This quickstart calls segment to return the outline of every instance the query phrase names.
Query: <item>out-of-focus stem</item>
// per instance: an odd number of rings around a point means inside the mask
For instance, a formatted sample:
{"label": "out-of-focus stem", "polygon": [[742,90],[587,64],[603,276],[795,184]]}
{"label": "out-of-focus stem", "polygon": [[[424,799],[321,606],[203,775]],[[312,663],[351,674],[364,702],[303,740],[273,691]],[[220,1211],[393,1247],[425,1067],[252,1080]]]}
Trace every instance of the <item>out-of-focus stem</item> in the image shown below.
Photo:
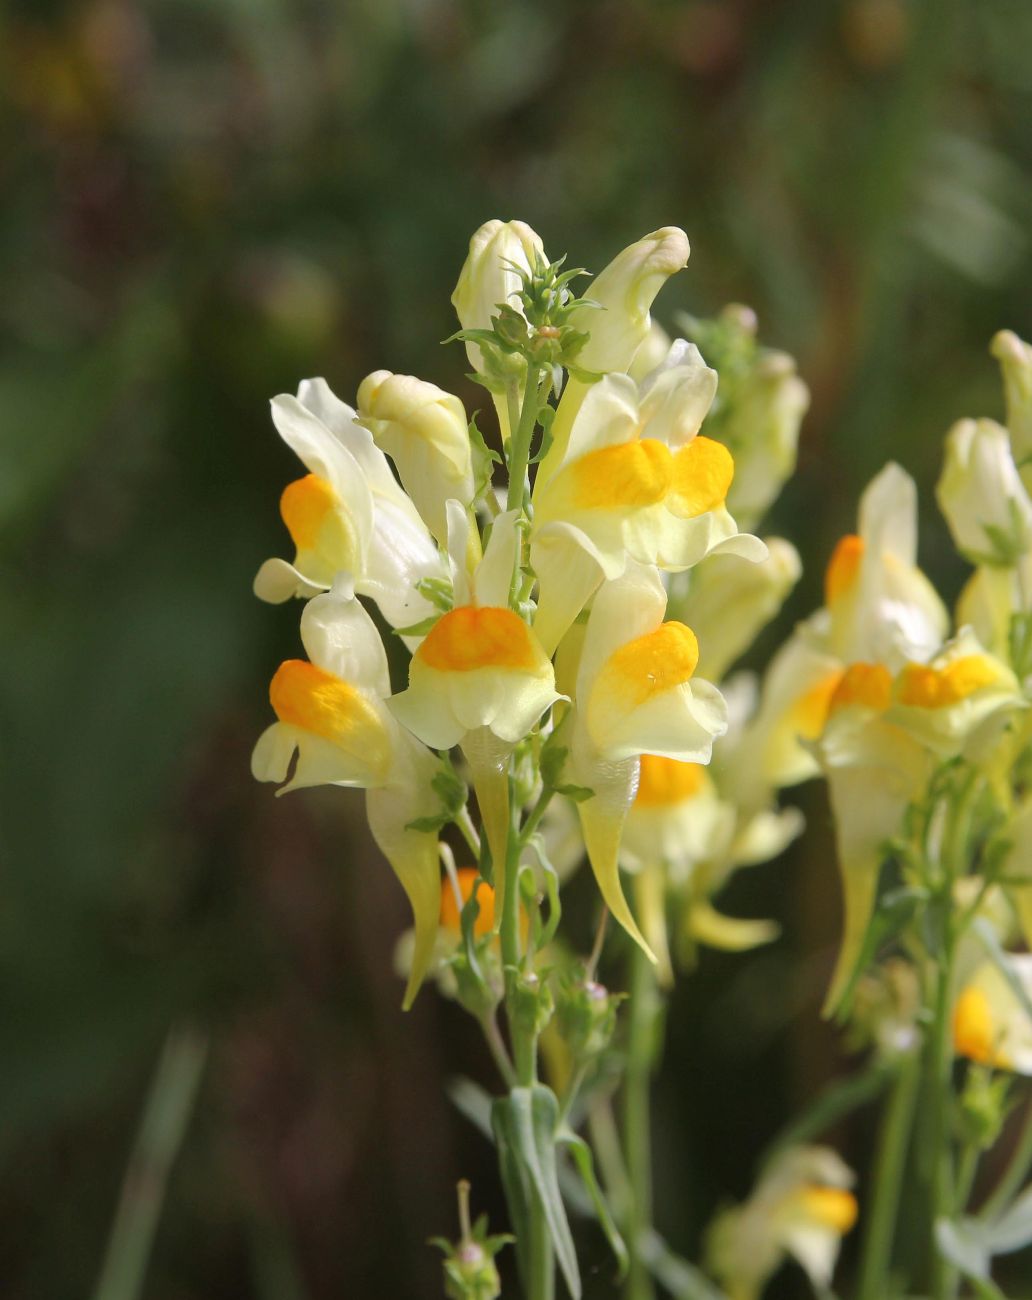
{"label": "out-of-focus stem", "polygon": [[136,1300],[142,1293],[149,1256],[162,1207],[171,1166],[180,1148],[193,1107],[207,1051],[207,1042],[194,1028],[178,1027],[171,1030],[164,1045],[123,1182],[119,1202],[100,1276],[94,1292],[94,1300]]}
{"label": "out-of-focus stem", "polygon": [[873,1191],[865,1227],[856,1300],[881,1300],[887,1293],[887,1282],[900,1197],[902,1178],[910,1143],[913,1116],[920,1077],[921,1053],[914,1049],[902,1060],[887,1103],[879,1136],[873,1176]]}
{"label": "out-of-focus stem", "polygon": [[650,1119],[651,1087],[656,1023],[660,1008],[658,990],[650,961],[636,943],[632,948],[629,1008],[629,1036],[623,1098],[624,1149],[630,1189],[626,1235],[629,1254],[629,1265],[624,1294],[626,1300],[654,1300],[655,1293],[650,1272],[643,1253],[643,1246],[651,1226],[652,1210],[651,1124]]}

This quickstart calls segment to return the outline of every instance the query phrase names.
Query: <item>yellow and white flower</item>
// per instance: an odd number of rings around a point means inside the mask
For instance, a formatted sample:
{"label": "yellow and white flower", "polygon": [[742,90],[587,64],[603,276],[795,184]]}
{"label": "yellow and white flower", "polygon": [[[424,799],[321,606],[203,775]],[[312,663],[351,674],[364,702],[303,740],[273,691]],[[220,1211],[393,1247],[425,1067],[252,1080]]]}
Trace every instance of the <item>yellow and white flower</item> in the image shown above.
{"label": "yellow and white flower", "polygon": [[[984,1065],[1025,1075],[1032,1075],[1032,1024],[1012,985],[994,962],[986,960],[974,973],[961,989],[954,1004],[953,1019],[954,1048],[957,1054]],[[1012,978],[1024,989],[1027,995],[1032,996],[1032,954],[1008,954],[1005,959]]]}
{"label": "yellow and white flower", "polygon": [[358,412],[360,423],[371,431],[376,445],[386,452],[396,465],[402,484],[428,528],[442,545],[447,545],[446,500],[455,499],[468,507],[475,496],[472,454],[465,409],[459,398],[421,379],[380,370],[368,375],[358,389]]}
{"label": "yellow and white flower", "polygon": [[588,855],[602,894],[615,919],[648,951],[623,895],[618,864],[621,834],[638,785],[641,754],[648,754],[698,763],[709,762],[714,740],[727,729],[727,711],[722,695],[710,683],[694,678],[699,649],[693,631],[679,622],[663,622],[667,597],[656,569],[631,564],[621,578],[605,583],[598,592],[585,630],[577,673],[570,760],[573,781],[594,791],[593,796],[577,804]]}
{"label": "yellow and white flower", "polygon": [[[649,234],[622,251],[591,283],[586,296],[599,307],[584,307],[571,314],[569,323],[590,334],[590,339],[577,359],[579,367],[598,373],[626,373],[634,367],[639,350],[651,334],[650,306],[669,277],[686,266],[690,248],[686,234],[676,227],[666,227]],[[552,425],[552,445],[538,467],[537,486],[543,488],[563,460],[573,423],[592,385],[569,376]]]}
{"label": "yellow and white flower", "polygon": [[536,629],[547,648],[552,649],[601,581],[619,577],[629,560],[673,571],[689,568],[717,548],[753,560],[763,559],[767,551],[760,539],[740,534],[724,503],[735,469],[725,446],[697,433],[715,390],[715,376],[692,345],[681,342],[673,346],[670,359],[639,386],[625,374],[609,374],[587,392],[550,479],[535,485],[531,560],[540,585]]}
{"label": "yellow and white flower", "polygon": [[404,725],[426,744],[441,751],[460,744],[471,769],[494,863],[496,889],[501,887],[508,830],[508,758],[516,744],[527,735],[541,716],[558,698],[552,665],[532,630],[508,605],[518,550],[517,512],[502,514],[495,521],[487,549],[471,580],[466,577],[468,514],[458,502],[449,502],[449,545],[456,606],[438,620],[416,650],[410,664],[408,689],[391,699],[391,708]]}
{"label": "yellow and white flower", "polygon": [[[284,783],[277,793],[326,784],[367,789],[366,806],[371,832],[408,895],[415,921],[415,951],[403,1006],[410,1007],[434,952],[440,896],[437,836],[407,828],[410,822],[435,813],[437,802],[431,784],[436,768],[434,756],[397,723],[383,701],[391,694],[387,660],[378,632],[345,578],[307,604],[301,618],[301,634],[308,660],[286,660],[271,679],[270,698],[277,719],[259,738],[252,757],[252,771],[256,779]],[[287,780],[296,755],[293,776]]]}
{"label": "yellow and white flower", "polygon": [[1025,706],[1015,675],[1005,663],[985,651],[970,628],[963,628],[929,664],[909,663],[902,668],[893,683],[891,720],[919,740],[929,749],[945,757],[960,753],[982,727],[993,720]]}
{"label": "yellow and white flower", "polygon": [[855,1179],[851,1170],[832,1149],[817,1146],[790,1148],[770,1162],[748,1201],[720,1212],[707,1233],[707,1253],[709,1267],[731,1300],[758,1300],[767,1282],[789,1256],[807,1273],[812,1284],[822,1290],[829,1287],[843,1238],[854,1226],[859,1208],[851,1189]]}
{"label": "yellow and white flower", "polygon": [[826,571],[827,649],[845,664],[857,661],[886,664],[893,672],[907,660],[925,661],[941,647],[948,628],[948,613],[931,584],[917,567],[917,499],[914,481],[897,465],[890,463],[872,480],[860,500],[859,533],[840,539]]}
{"label": "yellow and white flower", "polygon": [[906,729],[891,722],[892,677],[883,664],[855,663],[845,670],[829,702],[828,719],[816,751],[827,779],[834,818],[838,863],[843,893],[843,936],[823,1010],[829,1016],[838,1006],[859,956],[875,902],[885,842],[899,832],[906,807],[924,791],[934,765],[929,752]]}
{"label": "yellow and white flower", "polygon": [[734,452],[736,472],[728,497],[728,507],[743,527],[752,529],[766,512],[795,468],[800,428],[810,402],[809,390],[797,374],[794,360],[786,353],[770,351],[764,354],[739,392],[725,423],[723,436]]}
{"label": "yellow and white flower", "polygon": [[323,379],[313,379],[302,382],[296,398],[283,394],[272,401],[272,414],[277,430],[310,472],[287,486],[279,508],[297,551],[292,564],[278,558],[265,561],[255,578],[254,589],[259,598],[278,604],[294,596],[309,597],[329,588],[340,571],[352,574],[357,592],[373,599],[393,627],[406,627],[429,616],[434,609],[415,587],[422,579],[445,576],[445,569],[432,538],[411,501],[397,483],[383,453],[374,444],[370,433],[356,422],[355,412],[335,397]]}
{"label": "yellow and white flower", "polygon": [[956,423],[947,435],[945,464],[936,489],[938,500],[958,550],[970,559],[1011,568],[1028,552],[1032,536],[1032,504],[1017,471],[1007,430],[990,419],[965,419]]}
{"label": "yellow and white flower", "polygon": [[[520,272],[531,272],[537,259],[546,260],[541,239],[525,222],[493,219],[481,226],[471,238],[467,256],[451,299],[461,326],[464,330],[489,329],[500,305],[507,305],[522,314],[523,309],[518,294],[523,284]],[[465,345],[470,366],[489,380],[493,390],[509,381],[519,382],[527,368],[523,357],[498,354],[492,358],[484,354],[479,343],[468,340]],[[492,391],[503,441],[510,436],[508,408],[505,394]]]}

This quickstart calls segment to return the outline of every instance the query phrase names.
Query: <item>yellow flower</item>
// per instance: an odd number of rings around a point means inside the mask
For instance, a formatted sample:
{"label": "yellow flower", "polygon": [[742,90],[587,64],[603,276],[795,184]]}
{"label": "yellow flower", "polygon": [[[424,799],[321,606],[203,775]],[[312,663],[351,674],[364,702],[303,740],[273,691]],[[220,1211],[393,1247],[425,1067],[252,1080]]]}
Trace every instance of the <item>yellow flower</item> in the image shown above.
{"label": "yellow flower", "polygon": [[1007,717],[1011,711],[1025,707],[1015,675],[1006,664],[985,652],[970,628],[963,628],[929,664],[907,662],[894,682],[891,719],[936,753],[947,756],[959,753],[975,738],[979,729]]}
{"label": "yellow flower", "polygon": [[281,498],[281,512],[296,549],[292,565],[281,559],[266,560],[256,577],[253,589],[260,598],[277,604],[294,596],[309,597],[329,588],[340,571],[352,575],[356,591],[375,600],[390,625],[402,628],[425,619],[434,609],[416,589],[419,580],[444,576],[444,567],[431,537],[413,504],[395,480],[383,452],[376,447],[369,432],[357,424],[354,411],[336,398],[322,379],[303,381],[295,398],[283,394],[272,401],[272,416],[278,431],[310,473],[289,485]]}
{"label": "yellow flower", "polygon": [[577,804],[588,855],[603,897],[617,921],[648,951],[625,900],[619,878],[618,857],[623,827],[636,791],[642,753],[697,763],[709,762],[714,740],[727,729],[727,712],[722,696],[711,684],[693,677],[699,651],[692,630],[677,622],[662,622],[667,598],[656,569],[631,564],[621,578],[604,583],[596,596],[586,628],[577,671],[570,759],[574,782],[594,790],[593,797]]}
{"label": "yellow flower", "polygon": [[465,580],[468,516],[455,501],[451,503],[449,539],[456,606],[440,618],[416,650],[410,664],[408,689],[392,699],[391,707],[397,717],[425,744],[440,750],[460,744],[469,763],[494,862],[495,888],[501,888],[508,831],[508,758],[517,742],[527,736],[540,717],[558,698],[552,665],[533,632],[507,604],[517,556],[517,511],[496,518],[489,543],[471,581]]}
{"label": "yellow flower", "polygon": [[837,856],[843,892],[843,938],[824,1006],[824,1014],[832,1014],[840,1001],[860,953],[875,902],[884,842],[899,832],[906,807],[924,791],[934,765],[930,753],[906,729],[890,722],[891,676],[885,665],[856,663],[844,672],[829,702],[829,716],[817,750],[828,784],[835,825]]}
{"label": "yellow flower", "polygon": [[[954,1052],[982,1064],[1025,1075],[1032,1075],[1032,1024],[1011,984],[994,962],[985,961],[973,974],[960,991],[954,1004],[953,1019]],[[1032,954],[1007,954],[1005,959],[1012,979],[1021,985],[1027,994],[1032,994]]]}
{"label": "yellow flower", "polygon": [[1017,471],[1007,430],[994,421],[965,419],[956,423],[947,436],[945,461],[936,491],[938,500],[958,550],[970,558],[1011,568],[1027,554],[1032,536],[1032,504]]}
{"label": "yellow flower", "polygon": [[646,236],[624,249],[591,282],[586,296],[599,305],[601,309],[581,308],[571,316],[571,324],[590,333],[590,339],[576,360],[584,369],[600,373],[627,371],[649,334],[651,323],[650,306],[669,276],[686,267],[690,251],[687,236],[677,227],[664,227]]}
{"label": "yellow flower", "polygon": [[816,1288],[829,1287],[843,1236],[853,1228],[858,1214],[857,1200],[850,1190],[855,1176],[834,1151],[823,1147],[799,1147],[786,1150],[768,1166],[747,1202],[720,1212],[707,1233],[707,1253],[710,1268],[732,1300],[758,1300],[766,1284],[788,1256],[795,1258]]}
{"label": "yellow flower", "polygon": [[1011,437],[1015,461],[1024,466],[1032,452],[1032,347],[1010,330],[1002,330],[995,335],[991,343],[991,353],[1000,362],[1005,388],[1007,424]]}
{"label": "yellow flower", "polygon": [[277,719],[259,738],[251,762],[256,779],[283,783],[279,792],[326,784],[367,789],[366,806],[371,833],[404,887],[413,911],[416,936],[415,951],[403,1006],[410,1007],[432,957],[437,931],[440,884],[436,835],[407,829],[410,822],[435,813],[437,800],[431,784],[436,768],[434,757],[397,723],[383,701],[391,693],[386,655],[374,624],[354,596],[350,582],[342,578],[329,593],[315,597],[305,606],[300,629],[308,660],[289,660],[279,667],[270,685],[270,700]]}
{"label": "yellow flower", "polygon": [[536,629],[546,647],[552,649],[602,580],[618,578],[629,560],[673,571],[686,569],[717,549],[754,560],[765,558],[766,549],[759,539],[740,534],[724,503],[735,470],[730,454],[722,444],[697,434],[715,390],[715,377],[692,344],[674,344],[669,359],[639,387],[628,375],[609,374],[587,392],[569,435],[564,454],[553,462],[551,476],[535,484],[531,560],[540,585]]}
{"label": "yellow flower", "polygon": [[924,661],[940,647],[948,629],[948,615],[934,589],[916,565],[917,529],[916,490],[912,479],[898,466],[890,463],[873,479],[860,500],[859,533],[841,539],[829,563],[825,581],[827,632],[826,648],[845,664],[857,661],[884,663],[894,670],[908,660]]}
{"label": "yellow flower", "polygon": [[465,411],[460,399],[423,380],[382,370],[370,374],[358,388],[359,421],[371,432],[377,445],[395,461],[403,486],[438,542],[446,545],[447,533],[445,502],[452,498],[469,507],[475,493],[471,448]]}

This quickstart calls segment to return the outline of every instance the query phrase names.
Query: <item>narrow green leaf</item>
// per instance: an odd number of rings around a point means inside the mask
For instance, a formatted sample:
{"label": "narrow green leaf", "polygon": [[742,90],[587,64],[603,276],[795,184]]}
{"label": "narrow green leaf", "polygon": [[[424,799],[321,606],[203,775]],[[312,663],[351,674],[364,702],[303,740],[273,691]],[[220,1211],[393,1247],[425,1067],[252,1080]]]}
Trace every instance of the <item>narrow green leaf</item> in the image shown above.
{"label": "narrow green leaf", "polygon": [[595,1210],[596,1216],[617,1261],[618,1267],[618,1280],[623,1280],[629,1264],[629,1258],[626,1246],[613,1217],[604,1194],[595,1175],[592,1152],[586,1141],[570,1130],[564,1130],[559,1136],[560,1142],[569,1149]]}
{"label": "narrow green leaf", "polygon": [[[492,1113],[493,1125],[501,1151],[503,1141],[518,1162],[520,1173],[520,1188],[526,1208],[527,1193],[536,1195],[544,1214],[559,1265],[573,1300],[580,1300],[581,1286],[577,1257],[559,1187],[555,1152],[559,1118],[559,1105],[554,1093],[543,1085],[513,1088],[508,1098],[496,1100]],[[503,1160],[503,1182],[506,1177]]]}

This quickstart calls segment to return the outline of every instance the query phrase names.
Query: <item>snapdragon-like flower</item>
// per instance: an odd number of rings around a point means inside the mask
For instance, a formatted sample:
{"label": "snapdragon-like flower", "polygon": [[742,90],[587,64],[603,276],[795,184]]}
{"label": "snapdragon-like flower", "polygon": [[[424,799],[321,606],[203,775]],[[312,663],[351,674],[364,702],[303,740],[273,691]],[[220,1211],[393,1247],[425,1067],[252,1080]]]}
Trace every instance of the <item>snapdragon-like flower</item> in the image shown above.
{"label": "snapdragon-like flower", "polygon": [[446,502],[453,498],[468,507],[472,502],[475,489],[470,438],[465,410],[459,398],[423,380],[382,370],[370,374],[358,388],[358,410],[360,422],[370,430],[377,445],[393,459],[405,490],[433,534],[442,545],[447,545]]}
{"label": "snapdragon-like flower", "polygon": [[1007,430],[994,421],[964,419],[954,425],[947,436],[945,464],[937,487],[937,497],[958,550],[973,561],[1007,568],[1015,566],[1028,552],[1032,537],[1032,505],[1015,465]]}
{"label": "snapdragon-like flower", "polygon": [[310,597],[330,588],[338,571],[352,574],[356,591],[375,600],[389,624],[406,628],[433,613],[433,607],[416,588],[422,580],[443,577],[446,571],[431,537],[411,500],[397,483],[383,453],[374,444],[370,433],[356,422],[355,412],[334,396],[324,380],[316,379],[302,382],[296,398],[283,394],[272,401],[273,422],[282,437],[310,472],[284,489],[280,510],[296,549],[293,564],[277,558],[265,561],[254,580],[255,593],[263,599],[278,604],[294,596]]}
{"label": "snapdragon-like flower", "polygon": [[1017,680],[1009,666],[984,650],[970,628],[963,628],[929,664],[907,663],[893,683],[891,718],[932,751],[946,757],[959,753],[981,727],[998,715],[1026,707]]}
{"label": "snapdragon-like flower", "polygon": [[675,343],[666,362],[638,385],[628,375],[609,374],[590,389],[580,406],[561,458],[553,463],[551,477],[535,486],[531,559],[540,584],[536,629],[546,647],[554,647],[602,579],[619,577],[629,560],[673,571],[687,569],[716,549],[756,561],[767,555],[763,542],[742,534],[724,505],[735,467],[725,446],[697,433],[715,390],[716,378],[692,344]]}
{"label": "snapdragon-like flower", "polygon": [[801,423],[810,405],[810,391],[797,374],[794,360],[784,352],[763,353],[747,380],[741,385],[734,404],[720,434],[735,456],[736,474],[728,498],[728,507],[744,527],[751,528],[762,518],[795,468]]}
{"label": "snapdragon-like flower", "polygon": [[409,688],[391,700],[392,711],[423,743],[442,751],[460,744],[470,766],[493,860],[495,888],[502,889],[509,821],[508,760],[514,747],[558,698],[552,665],[534,633],[509,605],[518,551],[517,511],[498,516],[483,558],[470,578],[467,570],[469,515],[458,502],[449,502],[449,548],[455,606],[436,622],[415,652],[409,667]]}
{"label": "snapdragon-like flower", "polygon": [[708,1231],[707,1248],[710,1268],[732,1300],[758,1300],[766,1284],[788,1256],[803,1268],[813,1285],[823,1290],[829,1287],[843,1236],[851,1230],[857,1218],[857,1201],[850,1189],[855,1175],[834,1151],[826,1147],[798,1147],[788,1149],[770,1163],[747,1202],[720,1212]]}
{"label": "snapdragon-like flower", "polygon": [[638,784],[640,755],[648,754],[700,763],[709,762],[714,740],[727,729],[727,710],[722,696],[712,684],[694,677],[699,651],[694,633],[680,622],[663,622],[667,596],[656,569],[631,564],[621,578],[605,583],[597,594],[585,630],[577,669],[570,760],[573,781],[594,793],[578,805],[588,856],[603,898],[617,921],[649,952],[622,893],[618,861],[622,830]]}
{"label": "snapdragon-like flower", "polygon": [[934,767],[932,757],[907,728],[891,722],[892,676],[883,664],[857,662],[844,671],[830,699],[827,722],[816,751],[828,783],[833,813],[843,902],[843,936],[823,1010],[827,1016],[836,1010],[856,965],[875,904],[879,873],[885,842],[898,833],[906,807],[922,793]]}
{"label": "snapdragon-like flower", "polygon": [[973,974],[958,994],[953,1010],[953,1040],[956,1053],[981,1064],[1025,1075],[1032,1075],[1032,1023],[1012,983],[1024,989],[1026,996],[1032,996],[1032,954],[1007,954],[1005,958],[1008,974],[1004,974],[995,962],[985,961]]}
{"label": "snapdragon-like flower", "polygon": [[[622,251],[594,280],[588,296],[595,307],[582,307],[571,315],[569,323],[591,335],[577,361],[587,371],[627,373],[634,365],[639,351],[651,334],[650,306],[668,278],[686,266],[690,249],[686,234],[676,227],[665,227],[648,235]],[[542,490],[564,458],[574,420],[591,386],[586,378],[568,377],[551,429],[552,443],[538,467],[536,486]]]}
{"label": "snapdragon-like flower", "polygon": [[948,626],[948,614],[931,584],[917,566],[917,499],[914,481],[897,465],[890,463],[874,478],[861,497],[858,534],[840,539],[826,571],[827,649],[845,664],[858,661],[885,663],[893,670],[909,660],[925,661],[942,646]]}
{"label": "snapdragon-like flower", "polygon": [[[375,625],[355,597],[351,581],[343,576],[328,594],[317,596],[307,604],[301,618],[301,637],[309,660],[288,660],[277,670],[270,687],[270,700],[277,719],[259,738],[251,760],[254,777],[283,784],[279,792],[327,784],[367,789],[366,806],[371,833],[408,895],[415,921],[415,949],[403,1006],[410,1006],[433,957],[441,890],[436,834],[409,829],[409,823],[435,813],[437,800],[431,785],[436,768],[435,757],[397,723],[385,704],[391,689],[386,656]],[[293,776],[286,781],[295,758]]]}

